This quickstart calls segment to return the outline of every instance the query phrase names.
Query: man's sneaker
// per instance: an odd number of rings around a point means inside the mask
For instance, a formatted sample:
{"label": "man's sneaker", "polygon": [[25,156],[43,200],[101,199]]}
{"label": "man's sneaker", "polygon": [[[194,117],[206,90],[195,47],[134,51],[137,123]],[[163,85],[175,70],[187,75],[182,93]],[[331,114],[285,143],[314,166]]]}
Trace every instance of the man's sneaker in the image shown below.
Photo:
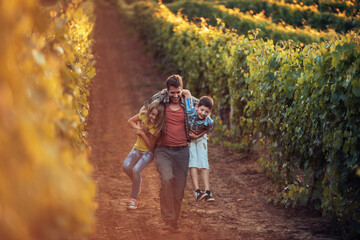
{"label": "man's sneaker", "polygon": [[165,223],[162,228],[164,230],[171,230],[172,229],[171,225],[171,221],[165,221]]}
{"label": "man's sneaker", "polygon": [[206,190],[205,193],[206,193],[206,197],[204,197],[206,202],[214,202],[215,200],[212,195],[212,193],[208,190]]}
{"label": "man's sneaker", "polygon": [[164,230],[169,230],[174,233],[180,233],[181,231],[180,227],[179,226],[177,221],[175,220],[171,220],[173,221],[165,221],[165,223],[162,228]]}
{"label": "man's sneaker", "polygon": [[178,221],[174,220],[170,222],[171,230],[170,228],[171,232],[176,233],[180,233],[181,231],[180,227],[179,226]]}
{"label": "man's sneaker", "polygon": [[138,200],[135,198],[130,198],[129,203],[128,209],[137,209],[138,204]]}

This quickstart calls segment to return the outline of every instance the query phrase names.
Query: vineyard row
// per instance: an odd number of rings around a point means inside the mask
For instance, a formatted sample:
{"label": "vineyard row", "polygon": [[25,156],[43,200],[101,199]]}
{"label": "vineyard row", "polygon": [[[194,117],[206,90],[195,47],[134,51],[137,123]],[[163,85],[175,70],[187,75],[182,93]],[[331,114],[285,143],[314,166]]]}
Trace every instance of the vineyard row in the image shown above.
{"label": "vineyard row", "polygon": [[95,185],[90,175],[92,168],[88,161],[85,127],[89,108],[87,98],[89,94],[89,82],[95,76],[94,59],[92,52],[92,31],[95,18],[93,13],[94,5],[92,1],[71,0],[57,1],[56,5],[43,5],[46,1],[13,0],[0,2],[0,95],[0,160],[0,233],[1,239],[13,240],[18,239],[27,240],[50,239],[83,239],[93,231],[95,222]]}
{"label": "vineyard row", "polygon": [[274,23],[284,22],[294,27],[300,27],[309,26],[315,29],[322,30],[333,29],[337,32],[342,33],[346,33],[351,30],[359,29],[360,25],[360,16],[356,16],[351,17],[344,15],[327,12],[319,12],[316,7],[301,6],[297,4],[291,4],[283,3],[272,0],[268,1],[262,0],[248,1],[250,0],[232,0],[221,2],[228,8],[237,8],[244,12],[253,11],[251,12],[257,13],[264,12],[266,17],[270,17]]}
{"label": "vineyard row", "polygon": [[275,42],[285,40],[285,41],[290,39],[296,42],[308,43],[319,42],[337,37],[338,35],[334,32],[320,32],[315,29],[296,29],[289,25],[282,25],[273,23],[271,20],[259,15],[252,15],[240,12],[241,11],[226,8],[223,6],[217,6],[207,3],[199,3],[191,1],[185,2],[175,2],[166,6],[175,13],[180,10],[187,18],[196,22],[200,18],[209,19],[208,24],[215,26],[221,26],[222,23],[226,29],[235,29],[238,35],[246,34],[247,35],[250,30],[259,29],[257,38],[271,39]]}
{"label": "vineyard row", "polygon": [[140,1],[128,6],[123,0],[118,0],[121,12],[129,18],[129,22],[134,23],[147,42],[152,45],[155,52],[170,69],[176,69],[184,78],[187,87],[197,96],[208,94],[213,96],[218,107],[217,112],[226,124],[226,112],[231,116],[228,126],[217,126],[230,147],[249,148],[256,142],[258,146],[265,147],[264,155],[258,161],[274,183],[272,199],[275,203],[280,202],[286,206],[294,206],[311,202],[317,208],[322,209],[323,214],[348,224],[348,234],[357,234],[360,224],[360,213],[355,210],[360,208],[360,128],[360,111],[360,47],[359,36],[349,34],[337,40],[315,44],[293,46],[291,42],[274,45],[271,40],[254,39],[252,35],[246,37],[229,32],[225,32],[210,26],[193,24],[174,14],[164,5],[156,5],[151,1]]}

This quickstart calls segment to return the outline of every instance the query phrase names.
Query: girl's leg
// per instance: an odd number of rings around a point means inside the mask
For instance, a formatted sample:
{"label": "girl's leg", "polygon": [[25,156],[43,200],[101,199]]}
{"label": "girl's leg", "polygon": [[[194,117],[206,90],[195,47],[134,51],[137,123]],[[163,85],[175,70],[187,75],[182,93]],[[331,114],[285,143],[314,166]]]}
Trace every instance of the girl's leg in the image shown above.
{"label": "girl's leg", "polygon": [[202,168],[201,171],[201,176],[204,184],[205,190],[205,191],[210,189],[209,186],[209,169]]}
{"label": "girl's leg", "polygon": [[190,173],[192,181],[193,186],[195,190],[199,189],[198,176],[198,169],[194,167],[190,167]]}
{"label": "girl's leg", "polygon": [[142,180],[141,173],[144,168],[152,161],[153,157],[153,153],[149,151],[147,152],[141,152],[141,157],[132,170],[132,178],[133,184],[131,193],[131,197],[136,198],[137,198],[140,193],[141,189],[141,184]]}
{"label": "girl's leg", "polygon": [[138,149],[134,148],[133,148],[127,157],[124,161],[123,165],[123,169],[127,175],[128,175],[131,180],[133,179],[132,173],[132,169],[133,167],[138,161],[141,156],[141,152]]}

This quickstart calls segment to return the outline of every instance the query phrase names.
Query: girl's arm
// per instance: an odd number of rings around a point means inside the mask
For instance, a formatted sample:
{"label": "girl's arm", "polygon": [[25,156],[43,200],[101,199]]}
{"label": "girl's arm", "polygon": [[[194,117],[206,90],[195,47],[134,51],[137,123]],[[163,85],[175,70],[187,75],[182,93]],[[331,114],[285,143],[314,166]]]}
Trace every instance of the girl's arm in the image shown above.
{"label": "girl's arm", "polygon": [[145,141],[146,144],[150,150],[154,149],[156,145],[157,139],[156,137],[150,134],[150,137],[148,137],[149,142]]}
{"label": "girl's arm", "polygon": [[156,144],[157,138],[151,134],[148,134],[148,135],[143,131],[139,129],[135,129],[135,133],[141,137],[143,139],[147,146],[150,150],[154,148]]}
{"label": "girl's arm", "polygon": [[127,121],[131,128],[133,128],[134,132],[144,140],[149,149],[153,149],[155,146],[157,138],[154,136],[150,134],[149,133],[150,137],[147,136],[147,135],[141,126],[138,125],[139,121],[140,123],[141,121],[139,117],[139,114],[136,114],[136,115],[132,117]]}
{"label": "girl's arm", "polygon": [[132,129],[137,129],[141,130],[142,129],[138,126],[138,122],[142,122],[141,121],[139,117],[139,114],[136,114],[136,115],[132,117],[129,119],[128,119],[127,123],[129,124]]}

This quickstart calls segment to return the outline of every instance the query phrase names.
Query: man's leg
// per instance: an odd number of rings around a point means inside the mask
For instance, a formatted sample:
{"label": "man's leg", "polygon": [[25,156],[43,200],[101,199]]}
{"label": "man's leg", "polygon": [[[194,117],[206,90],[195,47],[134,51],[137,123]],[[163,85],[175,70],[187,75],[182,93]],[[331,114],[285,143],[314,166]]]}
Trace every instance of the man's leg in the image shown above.
{"label": "man's leg", "polygon": [[184,190],[186,186],[186,181],[188,169],[189,161],[189,148],[185,148],[178,151],[174,151],[173,167],[174,179],[174,200],[175,220],[178,220],[180,213],[182,202],[184,195]]}
{"label": "man's leg", "polygon": [[155,150],[155,161],[157,169],[160,175],[161,184],[160,193],[160,199],[161,213],[162,219],[166,222],[170,221],[175,220],[176,217],[174,209],[174,178],[172,163],[172,155],[170,150],[165,147],[157,147]]}

